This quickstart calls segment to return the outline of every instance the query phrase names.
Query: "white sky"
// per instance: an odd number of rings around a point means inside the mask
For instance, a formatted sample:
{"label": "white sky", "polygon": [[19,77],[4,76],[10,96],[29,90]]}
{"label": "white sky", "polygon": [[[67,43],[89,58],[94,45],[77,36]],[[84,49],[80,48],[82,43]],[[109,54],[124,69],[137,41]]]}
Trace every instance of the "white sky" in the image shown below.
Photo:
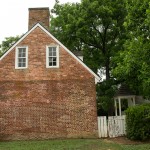
{"label": "white sky", "polygon": [[[51,9],[52,9],[55,3],[55,0],[4,0],[4,1],[2,0],[0,4],[0,20],[1,18],[0,25],[0,44],[5,38],[6,37],[14,36],[19,35],[21,35],[27,32],[28,28],[28,8],[41,7],[48,7]],[[59,3],[74,2],[80,2],[80,0],[58,0],[61,2]]]}

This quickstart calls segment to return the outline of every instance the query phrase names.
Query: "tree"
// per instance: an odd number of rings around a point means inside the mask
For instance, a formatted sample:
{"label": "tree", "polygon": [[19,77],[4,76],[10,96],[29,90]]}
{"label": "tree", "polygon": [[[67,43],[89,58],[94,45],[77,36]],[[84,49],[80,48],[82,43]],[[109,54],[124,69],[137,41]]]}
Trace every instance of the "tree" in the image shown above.
{"label": "tree", "polygon": [[0,58],[2,55],[2,51],[0,49]]}
{"label": "tree", "polygon": [[9,37],[6,37],[4,41],[2,41],[2,44],[0,46],[1,50],[0,51],[0,56],[8,50],[15,42],[19,40],[20,37],[19,36],[11,37],[13,36]]}
{"label": "tree", "polygon": [[85,63],[91,67],[96,73],[99,68],[105,67],[106,72],[106,80],[110,80],[110,69],[111,71],[110,65],[111,57],[113,57],[117,51],[122,49],[122,38],[124,34],[124,29],[123,25],[125,16],[126,14],[125,5],[123,0],[100,0],[102,1],[96,0],[82,0],[81,4],[77,3],[73,4],[68,3],[60,5],[57,0],[52,13],[56,14],[56,17],[52,17],[51,22],[51,27],[50,29],[52,33],[70,49],[75,50],[80,50],[84,52],[85,57]]}
{"label": "tree", "polygon": [[113,70],[113,74],[117,79],[122,80],[129,84],[132,89],[138,94],[150,97],[150,92],[149,94],[150,88],[150,69],[149,71],[150,65],[150,41],[149,43],[150,35],[150,5],[149,0],[127,0],[127,4],[126,6],[128,13],[126,20],[124,24],[126,28],[128,35],[128,39],[125,44],[124,47],[124,51],[120,52],[120,56],[116,59],[117,65]]}

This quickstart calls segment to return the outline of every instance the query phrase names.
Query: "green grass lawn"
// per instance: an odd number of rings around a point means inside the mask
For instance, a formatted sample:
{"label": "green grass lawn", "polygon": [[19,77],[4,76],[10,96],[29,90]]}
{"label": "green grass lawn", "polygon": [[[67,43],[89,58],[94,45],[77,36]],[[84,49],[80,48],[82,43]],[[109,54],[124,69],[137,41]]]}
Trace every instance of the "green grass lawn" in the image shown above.
{"label": "green grass lawn", "polygon": [[38,141],[24,141],[6,142],[0,142],[0,150],[150,150],[150,144],[131,145],[123,145],[108,141],[100,139],[70,139],[68,140],[56,140]]}

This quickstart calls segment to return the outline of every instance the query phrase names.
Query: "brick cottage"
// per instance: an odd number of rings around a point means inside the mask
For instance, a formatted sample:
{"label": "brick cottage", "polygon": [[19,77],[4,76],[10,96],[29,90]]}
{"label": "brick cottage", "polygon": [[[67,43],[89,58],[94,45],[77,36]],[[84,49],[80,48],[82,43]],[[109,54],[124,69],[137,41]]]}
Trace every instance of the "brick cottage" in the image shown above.
{"label": "brick cottage", "polygon": [[88,138],[97,137],[97,120],[96,97],[96,92],[95,83],[99,82],[99,77],[78,58],[59,41],[49,32],[49,8],[29,8],[29,31],[21,37],[0,59],[0,140],[15,140],[38,139],[63,138]]}

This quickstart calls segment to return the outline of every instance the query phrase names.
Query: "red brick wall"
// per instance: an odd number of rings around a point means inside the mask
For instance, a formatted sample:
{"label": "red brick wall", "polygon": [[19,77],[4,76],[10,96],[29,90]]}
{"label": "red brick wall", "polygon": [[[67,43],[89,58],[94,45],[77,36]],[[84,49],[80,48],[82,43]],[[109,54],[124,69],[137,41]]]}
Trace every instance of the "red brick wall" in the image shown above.
{"label": "red brick wall", "polygon": [[49,30],[49,25],[50,19],[49,21],[50,15],[49,8],[29,8],[29,16],[28,29],[30,30],[35,24],[39,23],[43,26],[48,30]]}
{"label": "red brick wall", "polygon": [[20,43],[16,46],[28,46],[28,68],[23,70],[15,69],[15,49],[10,52],[7,56],[0,61],[0,139],[6,140],[11,139],[15,140],[20,139],[41,139],[56,138],[85,137],[83,138],[97,137],[97,129],[96,96],[94,78],[84,67],[61,47],[60,48],[60,68],[46,68],[46,46],[56,42],[43,32],[40,28],[36,28]]}

